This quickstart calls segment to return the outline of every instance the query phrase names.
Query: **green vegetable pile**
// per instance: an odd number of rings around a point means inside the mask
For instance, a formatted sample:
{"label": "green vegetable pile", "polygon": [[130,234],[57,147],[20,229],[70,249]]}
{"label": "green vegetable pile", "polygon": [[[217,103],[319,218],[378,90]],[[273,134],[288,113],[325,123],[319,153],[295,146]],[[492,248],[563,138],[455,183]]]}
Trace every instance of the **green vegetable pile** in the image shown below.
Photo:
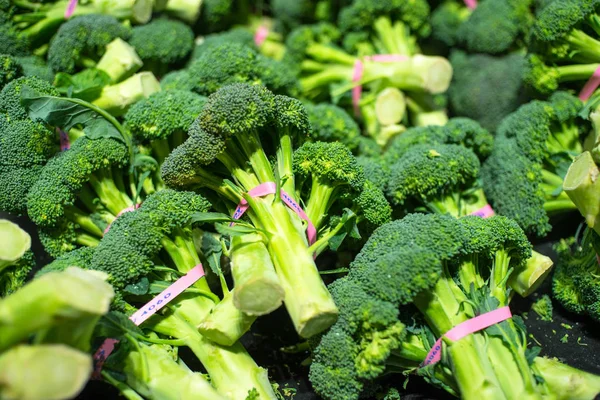
{"label": "green vegetable pile", "polygon": [[[600,376],[574,368],[534,343],[513,301],[516,297],[540,299],[530,307],[543,323],[553,323],[553,313],[572,314],[591,327],[600,321],[600,90],[585,96],[581,89],[600,69],[600,0],[233,0],[0,0],[0,217],[0,261],[0,399],[75,399],[92,379],[104,381],[127,399],[291,400],[296,393],[275,380],[272,371],[291,367],[278,358],[263,367],[253,359],[282,330],[260,331],[266,340],[247,346],[256,321],[272,312],[306,360],[293,368],[310,381],[309,395],[329,400],[396,400],[403,397],[409,377],[463,399],[593,399],[600,394]],[[478,316],[513,307],[512,315],[452,339],[444,335]],[[540,241],[555,243],[550,255],[533,249]]]}

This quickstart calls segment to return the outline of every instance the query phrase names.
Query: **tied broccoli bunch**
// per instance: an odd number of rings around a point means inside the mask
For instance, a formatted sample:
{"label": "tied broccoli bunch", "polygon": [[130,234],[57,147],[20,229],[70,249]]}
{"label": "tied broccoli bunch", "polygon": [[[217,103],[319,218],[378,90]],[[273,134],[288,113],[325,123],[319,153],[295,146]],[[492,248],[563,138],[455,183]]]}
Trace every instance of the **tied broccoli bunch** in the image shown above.
{"label": "tied broccoli bunch", "polygon": [[330,331],[314,342],[310,379],[316,391],[325,399],[340,400],[358,399],[378,388],[376,379],[386,375],[416,373],[432,384],[464,399],[531,398],[555,397],[590,399],[600,392],[600,377],[577,370],[550,359],[538,357],[539,348],[528,348],[525,329],[522,321],[517,315],[455,341],[447,339],[442,342],[442,357],[438,363],[422,366],[435,341],[455,326],[474,317],[509,305],[513,294],[508,284],[528,274],[526,260],[531,254],[531,246],[524,233],[513,220],[498,216],[487,219],[476,217],[455,218],[436,214],[412,214],[381,227],[373,234],[351,265],[349,274],[330,285],[333,296],[340,308],[340,317]]}
{"label": "tied broccoli bunch", "polygon": [[[281,95],[275,95],[263,87],[237,83],[223,87],[209,97],[200,114],[190,127],[187,140],[170,154],[162,165],[162,180],[172,188],[201,189],[209,195],[215,207],[226,214],[223,218],[229,219],[238,203],[243,199],[250,205],[243,222],[248,230],[264,233],[270,262],[263,266],[232,268],[235,285],[252,293],[264,285],[278,288],[276,292],[256,295],[253,304],[236,304],[245,312],[257,315],[263,314],[277,307],[283,300],[298,332],[304,337],[309,337],[329,327],[337,318],[337,309],[323,283],[313,257],[328,248],[336,249],[345,237],[360,238],[359,232],[368,233],[389,220],[391,211],[382,191],[365,179],[362,169],[348,148],[339,143],[308,142],[310,123],[303,105],[297,100]],[[285,192],[290,202],[305,205],[306,214],[318,232],[318,241],[309,245],[302,220],[288,209],[279,196],[250,197],[247,193],[258,185],[271,182]]]}
{"label": "tied broccoli bunch", "polygon": [[597,1],[579,0],[553,1],[541,10],[532,29],[528,60],[528,67],[525,76],[525,82],[542,95],[549,95],[558,90],[573,87],[579,90],[585,81],[589,79],[600,65],[600,41],[598,36],[599,24],[598,12],[600,7]]}

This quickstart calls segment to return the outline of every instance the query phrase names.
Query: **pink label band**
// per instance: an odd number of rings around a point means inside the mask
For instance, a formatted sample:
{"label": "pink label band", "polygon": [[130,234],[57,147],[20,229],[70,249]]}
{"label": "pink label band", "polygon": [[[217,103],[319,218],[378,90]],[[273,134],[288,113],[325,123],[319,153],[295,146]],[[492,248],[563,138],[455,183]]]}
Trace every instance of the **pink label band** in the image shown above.
{"label": "pink label band", "polygon": [[[453,328],[444,335],[442,336],[454,341],[459,340],[469,335],[511,318],[512,314],[509,307],[506,306],[480,315],[463,322]],[[425,360],[423,361],[422,366],[425,366],[437,363],[441,360],[442,344],[442,338],[439,338],[429,352]]]}
{"label": "pink label band", "polygon": [[57,128],[59,134],[60,142],[60,150],[63,151],[70,149],[70,140],[68,134],[59,128]]}
{"label": "pink label band", "polygon": [[587,101],[591,97],[595,91],[600,85],[600,66],[599,66],[583,87],[579,95],[579,99],[583,101]]}
{"label": "pink label band", "polygon": [[[382,54],[378,55],[368,56],[364,57],[364,61],[385,62],[398,62],[405,61],[409,58],[407,56],[391,54]],[[356,85],[352,90],[352,101],[355,115],[360,117],[360,100],[362,93],[362,85]],[[364,70],[364,65],[362,59],[357,59],[355,62],[353,71],[352,82],[360,82],[363,76]]]}
{"label": "pink label band", "polygon": [[495,215],[495,213],[491,206],[488,203],[487,205],[469,214],[470,215],[477,216],[485,219],[491,217]]}
{"label": "pink label band", "polygon": [[[116,215],[115,220],[124,213],[133,211],[139,208],[140,206],[140,204],[136,204],[134,205],[129,207],[121,211]],[[111,222],[106,228],[105,227],[104,234],[105,234],[109,231],[112,224]]]}
{"label": "pink label band", "polygon": [[478,5],[477,0],[464,0],[465,5],[470,9],[474,10],[477,6]]}
{"label": "pink label band", "polygon": [[269,34],[269,29],[266,27],[261,25],[256,32],[254,36],[254,40],[255,44],[259,47],[261,47],[264,42],[267,38]]}
{"label": "pink label band", "polygon": [[73,14],[78,3],[78,0],[70,0],[65,11],[64,16],[65,19],[69,19],[72,15]]}
{"label": "pink label band", "polygon": [[[166,289],[147,303],[129,318],[137,327],[149,318],[205,275],[202,265],[200,264],[191,269],[185,276],[180,278],[172,284]],[[100,372],[106,360],[112,352],[119,341],[115,339],[108,338],[102,344],[95,353],[93,357],[94,363],[94,371],[92,377],[94,379],[100,379]]]}
{"label": "pink label band", "polygon": [[[282,189],[280,192],[280,197],[285,204],[301,218],[307,222],[307,236],[310,245],[314,244],[317,236],[317,232],[315,227],[299,204],[291,198],[292,197]],[[276,184],[273,182],[265,182],[247,192],[252,197],[260,197],[276,193]],[[246,212],[249,207],[248,202],[244,199],[242,199],[234,211],[232,218],[239,219]],[[229,225],[232,226],[233,222]]]}

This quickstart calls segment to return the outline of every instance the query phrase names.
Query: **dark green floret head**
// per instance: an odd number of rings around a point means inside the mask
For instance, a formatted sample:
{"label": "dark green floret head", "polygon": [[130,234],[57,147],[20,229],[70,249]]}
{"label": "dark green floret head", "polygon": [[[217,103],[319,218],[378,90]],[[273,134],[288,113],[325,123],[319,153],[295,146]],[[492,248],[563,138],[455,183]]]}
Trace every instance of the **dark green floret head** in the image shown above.
{"label": "dark green floret head", "polygon": [[27,196],[30,190],[39,177],[41,172],[42,166],[32,166],[25,168],[4,168],[0,167],[0,186],[2,189],[0,192],[0,210],[6,212],[16,215],[21,215],[27,212]]}
{"label": "dark green floret head", "polygon": [[191,28],[184,23],[179,21],[162,18],[151,21],[147,24],[133,27],[129,41],[144,63],[159,63],[165,65],[175,65],[183,63],[192,50],[194,45],[194,34]]}
{"label": "dark green floret head", "polygon": [[311,126],[305,105],[300,101],[291,97],[280,95],[276,95],[274,99],[275,101],[275,122],[278,128],[284,130],[291,130],[294,132],[298,133],[297,143],[303,143],[311,134]]}
{"label": "dark green floret head", "polygon": [[361,132],[359,126],[349,114],[344,110],[336,105],[325,103],[315,105],[307,104],[306,107],[312,129],[311,134],[311,139],[315,141],[332,142],[340,142],[346,145],[350,150],[354,152],[358,149]]}
{"label": "dark green floret head", "polygon": [[36,123],[29,119],[8,121],[4,116],[0,115],[0,132],[2,132],[2,137],[0,140],[0,152],[1,156],[0,165],[7,167],[20,167],[24,168],[33,165],[42,165],[58,151],[57,140],[57,135],[41,123]]}
{"label": "dark green floret head", "polygon": [[0,88],[3,88],[6,84],[15,79],[23,75],[23,71],[21,66],[15,58],[9,55],[4,54],[0,54]]}
{"label": "dark green floret head", "polygon": [[25,76],[12,81],[5,86],[0,93],[0,113],[6,113],[10,119],[19,120],[28,119],[28,113],[21,103],[21,90],[25,85],[41,95],[59,96],[59,92],[48,82],[33,76],[29,77]]}
{"label": "dark green floret head", "polygon": [[38,278],[50,272],[61,272],[72,266],[78,267],[83,269],[87,269],[91,261],[95,249],[88,247],[82,247],[63,254],[50,263],[45,266],[39,271],[36,273],[35,277]]}
{"label": "dark green floret head", "polygon": [[184,226],[189,220],[192,214],[196,212],[205,212],[211,209],[211,203],[202,196],[192,192],[180,191],[169,189],[163,189],[147,197],[140,209],[144,213],[156,216],[160,215],[163,219],[162,224],[157,225],[172,226]]}

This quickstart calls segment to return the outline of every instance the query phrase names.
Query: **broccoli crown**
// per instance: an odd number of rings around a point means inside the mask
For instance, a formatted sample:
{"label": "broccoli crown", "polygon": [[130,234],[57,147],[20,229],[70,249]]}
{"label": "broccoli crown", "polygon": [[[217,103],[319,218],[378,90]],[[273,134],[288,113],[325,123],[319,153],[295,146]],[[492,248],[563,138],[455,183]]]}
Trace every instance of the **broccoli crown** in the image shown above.
{"label": "broccoli crown", "polygon": [[25,56],[29,54],[29,43],[26,37],[20,34],[13,24],[7,21],[2,21],[3,18],[0,15],[0,54],[3,54],[15,56]]}
{"label": "broccoli crown", "polygon": [[312,178],[313,182],[316,181],[323,185],[331,187],[348,186],[351,191],[357,192],[361,190],[364,184],[364,174],[357,161],[348,148],[341,143],[313,142],[307,142],[297,149],[294,153],[293,163],[294,173],[302,179]]}
{"label": "broccoli crown", "polygon": [[238,83],[222,87],[210,96],[197,120],[201,129],[208,133],[226,138],[268,126],[273,121],[275,112],[275,98],[271,92],[264,87]]}
{"label": "broccoli crown", "polygon": [[427,36],[430,32],[430,27],[428,22],[430,13],[430,8],[428,2],[424,0],[354,0],[352,4],[341,10],[338,19],[338,25],[342,32],[363,31],[369,31],[378,17],[385,16],[389,18],[393,21],[402,21],[414,32],[423,37]]}
{"label": "broccoli crown", "polygon": [[542,162],[555,154],[568,153],[574,156],[581,153],[580,133],[576,119],[583,106],[582,102],[576,97],[564,92],[557,92],[550,98],[549,102],[533,101],[522,106],[504,120],[499,129],[499,135],[516,139],[517,144],[523,153],[533,161]]}
{"label": "broccoli crown", "polygon": [[546,65],[543,58],[536,54],[530,54],[527,58],[527,64],[524,72],[523,79],[526,84],[542,94],[549,95],[558,90],[559,86],[560,72],[556,67]]}
{"label": "broccoli crown", "polygon": [[55,96],[59,96],[59,92],[49,83],[43,80],[33,76],[29,77],[25,76],[12,81],[5,86],[0,93],[0,113],[4,113],[8,115],[9,119],[23,120],[28,118],[28,113],[21,103],[21,90],[23,86],[27,86],[42,95]]}
{"label": "broccoli crown", "polygon": [[574,238],[564,239],[554,247],[559,257],[552,280],[552,293],[554,298],[569,311],[579,314],[586,314],[600,322],[600,265],[598,261],[596,249],[600,239],[594,231],[588,228],[584,233],[582,239],[578,241]]}
{"label": "broccoli crown", "polygon": [[[317,24],[300,26],[291,32],[286,39],[286,58],[292,61],[302,61],[306,56],[306,52],[309,46],[315,43],[326,45],[335,43],[342,36],[335,25],[323,22]],[[291,61],[290,65],[294,64]]]}
{"label": "broccoli crown", "polygon": [[463,22],[466,21],[471,14],[471,10],[462,3],[453,1],[446,1],[434,10],[431,15],[432,37],[450,47],[457,45],[460,41],[458,34],[459,29]]}
{"label": "broccoli crown", "polygon": [[28,250],[24,254],[15,264],[3,269],[0,275],[0,298],[7,296],[13,293],[23,286],[35,266],[35,257],[32,251]]}
{"label": "broccoli crown", "polygon": [[469,55],[457,49],[451,52],[450,60],[454,71],[453,80],[448,92],[450,103],[456,114],[468,117],[477,121],[488,130],[495,131],[504,117],[517,109],[524,100],[522,76],[525,66],[525,60],[523,54],[515,53],[497,57],[484,54],[475,54]]}
{"label": "broccoli crown", "polygon": [[129,162],[129,153],[125,144],[112,138],[98,139],[90,139],[82,137],[73,143],[69,151],[64,152],[53,158],[48,162],[30,192],[27,200],[29,216],[39,226],[53,226],[64,216],[65,206],[74,204],[78,191],[91,179],[93,175],[101,170],[113,167],[123,167]]}
{"label": "broccoli crown", "polygon": [[[48,50],[48,63],[54,71],[73,73],[81,62],[87,57],[97,61],[103,54],[107,45],[116,38],[127,40],[131,34],[131,29],[121,24],[114,16],[97,14],[90,14],[72,18],[63,24],[50,42]],[[167,36],[162,40],[168,40]]]}
{"label": "broccoli crown", "polygon": [[189,70],[182,70],[172,71],[164,75],[160,81],[161,89],[165,91],[174,90],[193,91],[195,83],[194,79],[190,75]]}
{"label": "broccoli crown", "polygon": [[112,225],[94,252],[91,262],[92,269],[103,271],[109,274],[110,282],[117,288],[121,289],[130,284],[134,284],[152,271],[157,256],[162,247],[163,238],[170,235],[172,231],[178,228],[184,228],[192,212],[205,212],[211,207],[210,203],[201,196],[190,192],[179,192],[172,190],[163,190],[150,195],[139,210],[121,215]]}
{"label": "broccoli crown", "polygon": [[23,75],[23,70],[17,59],[10,55],[0,54],[0,88],[3,88],[6,84],[15,79]]}
{"label": "broccoli crown", "polygon": [[536,19],[536,22],[532,30],[532,36],[537,40],[544,42],[550,42],[563,39],[571,33],[573,29],[578,28],[581,23],[585,21],[586,17],[595,12],[598,6],[598,2],[594,0],[564,0],[562,1],[552,1],[540,12]]}
{"label": "broccoli crown", "polygon": [[[470,16],[458,29],[458,35],[470,52],[478,53],[499,54],[511,49],[518,41],[522,37],[528,33],[534,21],[534,16],[531,10],[534,0],[488,0],[480,3]],[[494,31],[494,35],[489,35],[490,30]]]}
{"label": "broccoli crown", "polygon": [[81,247],[57,257],[56,259],[39,270],[35,275],[36,279],[41,276],[50,272],[61,272],[72,266],[79,267],[83,269],[88,269],[95,249],[88,247]]}
{"label": "broccoli crown", "polygon": [[368,180],[366,180],[362,190],[358,196],[353,200],[355,207],[364,226],[361,232],[369,234],[378,227],[392,220],[392,210],[385,196],[383,191],[374,184]]}
{"label": "broccoli crown", "polygon": [[389,167],[384,160],[378,157],[358,156],[356,158],[358,163],[363,169],[366,180],[370,181],[372,185],[383,191],[386,190],[389,177]]}
{"label": "broccoli crown", "polygon": [[131,32],[131,36],[129,42],[135,49],[137,53],[144,62],[156,62],[165,65],[171,65],[183,63],[194,47],[194,34],[191,28],[184,23],[179,21],[162,18],[151,21],[147,24],[134,27]]}
{"label": "broccoli crown", "polygon": [[156,139],[166,139],[176,132],[186,133],[194,120],[200,113],[206,101],[205,97],[196,94],[192,92],[181,90],[169,90],[155,93],[149,97],[141,100],[136,103],[130,108],[125,116],[126,125],[133,135],[141,141],[150,141]]}
{"label": "broccoli crown", "polygon": [[482,181],[486,195],[493,205],[496,211],[513,219],[527,232],[542,236],[551,230],[548,216],[545,211],[544,206],[547,197],[541,185],[542,181],[542,169],[540,165],[531,161],[521,150],[514,140],[499,137],[496,141],[493,153],[483,166],[481,170]]}
{"label": "broccoli crown", "polygon": [[0,170],[10,169],[14,167],[25,168],[34,165],[42,165],[59,150],[57,144],[56,134],[41,123],[34,122],[30,119],[9,121],[6,117],[0,115]]}
{"label": "broccoli crown", "polygon": [[0,192],[0,210],[6,212],[16,215],[20,215],[25,213],[27,204],[27,195],[30,190],[39,177],[43,166],[31,166],[26,168],[1,168],[0,173],[0,186],[2,189]]}
{"label": "broccoli crown", "polygon": [[208,95],[229,84],[238,83],[261,84],[278,94],[295,94],[296,80],[294,74],[282,66],[280,62],[265,57],[252,48],[239,43],[225,43],[217,46],[212,46],[204,51],[200,57],[193,61],[189,67],[189,71],[194,83],[193,90],[204,95]]}
{"label": "broccoli crown", "polygon": [[294,139],[295,144],[302,143],[311,135],[311,126],[305,105],[299,100],[283,95],[276,95],[274,99],[275,101],[275,125],[281,131],[292,133],[292,139]]}
{"label": "broccoli crown", "polygon": [[253,34],[247,28],[239,27],[227,31],[208,35],[204,37],[204,40],[195,47],[192,53],[191,59],[194,60],[200,57],[208,49],[212,47],[230,43],[238,43],[251,48],[257,50],[254,40]]}
{"label": "broccoli crown", "polygon": [[307,104],[305,105],[312,129],[311,134],[311,139],[315,141],[332,142],[340,142],[346,145],[353,152],[357,151],[361,134],[359,126],[349,114],[343,109],[335,105],[326,103],[316,104],[318,105]]}
{"label": "broccoli crown", "polygon": [[408,205],[413,201],[426,204],[434,202],[449,196],[453,196],[471,187],[479,175],[480,163],[476,155],[469,149],[459,145],[448,144],[428,145],[416,145],[409,149],[401,159],[391,167],[391,174],[387,190],[388,197],[397,205]]}
{"label": "broccoli crown", "polygon": [[[47,253],[53,257],[59,257],[78,248],[77,241],[79,233],[77,224],[67,220],[63,219],[54,226],[48,227],[38,227],[38,234],[41,243]],[[105,222],[99,226],[106,226]]]}
{"label": "broccoli crown", "polygon": [[280,24],[282,28],[287,29],[294,28],[304,23],[314,22],[317,5],[317,2],[309,0],[301,0],[297,1],[293,0],[273,0],[271,5],[273,14],[278,24]]}
{"label": "broccoli crown", "polygon": [[15,57],[22,69],[24,77],[34,76],[51,84],[54,80],[54,73],[52,70],[47,64],[43,58],[36,56],[24,56],[22,57]]}

